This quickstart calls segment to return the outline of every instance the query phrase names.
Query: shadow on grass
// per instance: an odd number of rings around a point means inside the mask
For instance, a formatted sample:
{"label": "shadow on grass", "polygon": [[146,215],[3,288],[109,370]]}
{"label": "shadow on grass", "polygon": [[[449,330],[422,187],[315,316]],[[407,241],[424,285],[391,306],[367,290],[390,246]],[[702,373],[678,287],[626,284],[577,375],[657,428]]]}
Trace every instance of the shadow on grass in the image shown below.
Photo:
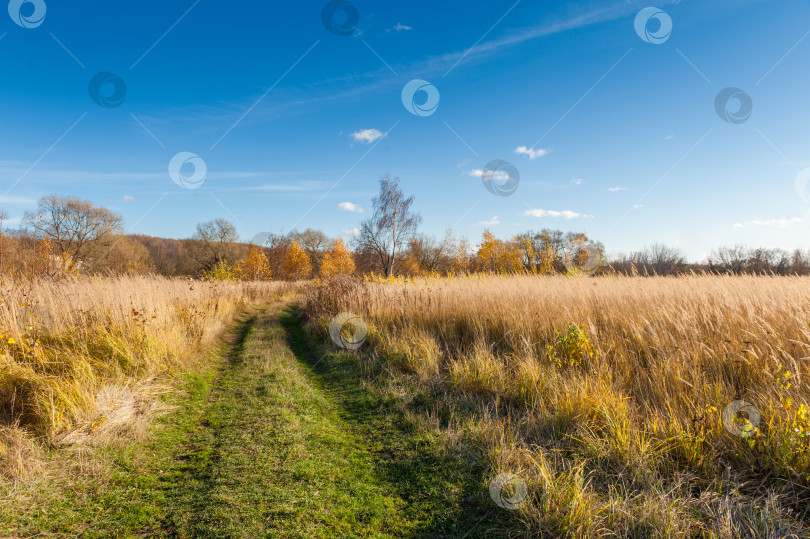
{"label": "shadow on grass", "polygon": [[360,361],[348,353],[319,361],[299,321],[297,307],[289,307],[280,314],[280,321],[288,334],[291,348],[297,358],[308,370],[314,384],[320,387],[338,407],[347,425],[366,441],[374,460],[376,476],[406,503],[405,517],[415,524],[415,535],[421,537],[517,537],[526,535],[526,527],[513,514],[495,505],[488,493],[488,468],[483,463],[466,461],[451,457],[431,436],[421,432],[416,424],[408,419],[394,397],[387,395],[376,383],[362,384],[370,380],[364,373]]}

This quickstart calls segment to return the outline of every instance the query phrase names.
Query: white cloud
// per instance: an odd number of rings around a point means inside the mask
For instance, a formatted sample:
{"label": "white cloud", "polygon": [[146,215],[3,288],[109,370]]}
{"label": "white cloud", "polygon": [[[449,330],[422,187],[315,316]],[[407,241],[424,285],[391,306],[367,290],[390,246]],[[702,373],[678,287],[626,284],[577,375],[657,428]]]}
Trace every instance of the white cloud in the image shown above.
{"label": "white cloud", "polygon": [[744,223],[735,223],[734,228],[743,228],[747,226],[772,227],[773,228],[786,228],[804,222],[803,218],[794,217],[792,218],[779,218],[764,220],[757,219],[748,221]]}
{"label": "white cloud", "polygon": [[533,160],[544,156],[548,154],[548,151],[543,149],[534,150],[525,146],[521,146],[514,150],[515,154],[528,156],[530,160]]}
{"label": "white cloud", "polygon": [[352,228],[354,229],[343,230],[342,233],[349,236],[359,236],[361,232],[360,228]]}
{"label": "white cloud", "polygon": [[572,178],[571,183],[575,185],[581,185],[586,181],[582,178]]}
{"label": "white cloud", "polygon": [[[506,172],[502,170],[496,171],[489,171],[492,175],[492,180],[499,182],[504,182],[509,180],[509,176]],[[476,169],[468,172],[469,176],[477,178],[483,178],[485,175],[485,170]]]}
{"label": "white cloud", "polygon": [[20,204],[24,205],[27,204],[35,204],[36,202],[34,199],[22,197],[14,196],[0,196],[0,204]]}
{"label": "white cloud", "polygon": [[593,215],[581,214],[568,210],[561,211],[538,209],[525,210],[524,215],[527,215],[539,218],[545,217],[569,219],[582,218],[593,218]]}
{"label": "white cloud", "polygon": [[367,144],[371,143],[384,136],[382,132],[377,129],[371,128],[373,129],[368,129],[360,130],[355,132],[351,135],[354,140],[362,143]]}
{"label": "white cloud", "polygon": [[408,31],[412,30],[412,27],[405,25],[401,23],[397,23],[393,28],[393,30],[399,32],[404,31]]}
{"label": "white cloud", "polygon": [[4,219],[3,223],[3,228],[20,225],[22,222],[22,217],[16,217],[12,218]]}
{"label": "white cloud", "polygon": [[263,191],[286,192],[302,192],[319,190],[327,188],[325,182],[313,181],[300,181],[300,182],[285,184],[264,184],[233,189],[239,191]]}
{"label": "white cloud", "polygon": [[478,223],[477,222],[477,226],[482,226],[486,227],[495,226],[500,224],[500,221],[498,216],[494,216],[491,220],[486,221],[482,221]]}
{"label": "white cloud", "polygon": [[669,141],[667,140],[671,140],[674,136],[674,134],[670,135],[669,135],[664,138],[664,140]]}
{"label": "white cloud", "polygon": [[363,209],[360,205],[349,202],[343,202],[338,204],[337,208],[344,211],[363,213]]}
{"label": "white cloud", "polygon": [[612,187],[607,189],[610,192],[614,192],[627,191],[627,188],[625,187]]}
{"label": "white cloud", "polygon": [[122,199],[122,201],[127,202],[135,201],[137,199],[133,196],[129,195],[124,195]]}

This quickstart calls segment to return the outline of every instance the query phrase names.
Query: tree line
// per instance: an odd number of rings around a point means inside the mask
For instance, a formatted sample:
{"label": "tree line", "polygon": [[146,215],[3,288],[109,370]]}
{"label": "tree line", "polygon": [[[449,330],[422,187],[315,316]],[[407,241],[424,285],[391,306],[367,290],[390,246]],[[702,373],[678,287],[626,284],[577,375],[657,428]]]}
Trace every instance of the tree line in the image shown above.
{"label": "tree line", "polygon": [[736,274],[810,275],[810,253],[739,246],[717,248],[702,263],[689,263],[680,249],[658,243],[629,254],[607,259],[604,246],[583,233],[548,229],[529,231],[502,240],[486,229],[475,246],[467,238],[456,236],[450,228],[440,238],[419,232],[421,217],[414,207],[414,198],[404,195],[398,178],[385,175],[379,179],[379,192],[372,202],[373,214],[361,224],[359,234],[347,243],[314,229],[267,234],[258,245],[240,241],[235,225],[224,219],[198,223],[191,239],[170,239],[124,233],[122,216],[74,197],[46,196],[39,200],[36,210],[26,213],[17,230],[6,229],[7,214],[0,209],[0,274],[17,278],[56,277],[69,274],[148,273],[216,280],[295,280],[353,274],[375,274],[383,277],[445,275],[473,273],[528,273],[540,275],[562,273],[649,275],[676,275],[693,271]]}

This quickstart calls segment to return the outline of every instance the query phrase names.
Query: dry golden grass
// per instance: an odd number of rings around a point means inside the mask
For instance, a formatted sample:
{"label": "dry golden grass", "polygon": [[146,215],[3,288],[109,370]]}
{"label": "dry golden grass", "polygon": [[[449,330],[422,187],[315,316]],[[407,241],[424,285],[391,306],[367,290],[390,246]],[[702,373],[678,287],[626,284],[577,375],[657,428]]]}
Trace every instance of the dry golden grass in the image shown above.
{"label": "dry golden grass", "polygon": [[156,404],[155,394],[169,389],[165,377],[202,361],[237,315],[252,306],[296,288],[284,283],[213,283],[155,277],[127,277],[89,278],[22,285],[8,284],[0,291],[0,459],[3,467],[0,474],[18,476],[35,458],[36,448],[23,433],[52,441],[72,442],[88,434],[118,434],[124,429],[138,435],[147,423],[136,419],[147,417]]}
{"label": "dry golden grass", "polygon": [[[339,311],[352,311],[367,321],[371,347],[424,393],[435,396],[431,422],[452,443],[471,438],[492,462],[493,474],[510,471],[525,479],[531,496],[519,512],[534,529],[555,536],[657,536],[764,537],[807,536],[810,523],[810,429],[808,422],[810,362],[810,278],[690,276],[681,278],[585,277],[519,277],[479,277],[321,287],[311,293],[307,309],[324,324]],[[762,417],[757,425],[742,415],[723,423],[722,413],[730,403],[743,400],[754,405]]]}

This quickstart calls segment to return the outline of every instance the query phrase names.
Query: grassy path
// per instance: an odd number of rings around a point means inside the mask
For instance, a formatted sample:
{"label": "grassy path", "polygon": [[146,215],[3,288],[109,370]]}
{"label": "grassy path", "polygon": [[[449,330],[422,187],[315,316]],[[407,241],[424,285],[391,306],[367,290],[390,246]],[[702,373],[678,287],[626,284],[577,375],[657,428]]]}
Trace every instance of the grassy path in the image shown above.
{"label": "grassy path", "polygon": [[188,395],[175,404],[178,410],[160,419],[154,436],[143,446],[111,451],[115,472],[106,480],[79,478],[68,487],[55,488],[39,501],[33,514],[28,509],[9,530],[71,536],[246,537],[444,537],[517,536],[515,523],[490,501],[483,484],[485,471],[479,465],[448,457],[433,438],[419,432],[385,393],[360,382],[362,374],[350,359],[334,355],[324,361],[314,361],[293,307],[277,305],[243,321],[228,360],[218,369],[188,379]]}
{"label": "grassy path", "polygon": [[[208,409],[179,466],[165,481],[174,485],[168,496],[172,510],[163,523],[164,531],[181,536],[242,537],[270,536],[289,537],[333,536],[338,537],[400,536],[418,534],[437,523],[443,508],[418,503],[419,493],[404,491],[401,484],[423,479],[439,487],[447,487],[433,478],[434,472],[424,467],[402,471],[415,473],[417,477],[391,477],[390,470],[377,466],[382,448],[375,449],[357,428],[358,413],[372,413],[373,400],[358,393],[343,393],[340,387],[329,385],[307,364],[301,332],[290,309],[279,318],[275,311],[259,315],[238,345],[230,366],[217,383]],[[287,345],[290,337],[297,343],[295,352]],[[403,495],[413,495],[415,505]]]}

